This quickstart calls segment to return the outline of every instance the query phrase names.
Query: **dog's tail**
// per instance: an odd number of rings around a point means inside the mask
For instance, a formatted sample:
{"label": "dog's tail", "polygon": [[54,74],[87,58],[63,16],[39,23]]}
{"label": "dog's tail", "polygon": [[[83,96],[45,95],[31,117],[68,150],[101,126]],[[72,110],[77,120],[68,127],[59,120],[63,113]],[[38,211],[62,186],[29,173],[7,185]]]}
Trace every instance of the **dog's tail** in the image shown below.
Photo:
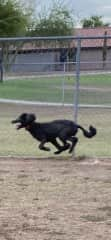
{"label": "dog's tail", "polygon": [[94,126],[89,126],[89,130],[85,130],[82,126],[78,125],[78,129],[79,127],[83,132],[84,136],[88,138],[91,138],[97,134],[97,132],[96,128],[92,127]]}

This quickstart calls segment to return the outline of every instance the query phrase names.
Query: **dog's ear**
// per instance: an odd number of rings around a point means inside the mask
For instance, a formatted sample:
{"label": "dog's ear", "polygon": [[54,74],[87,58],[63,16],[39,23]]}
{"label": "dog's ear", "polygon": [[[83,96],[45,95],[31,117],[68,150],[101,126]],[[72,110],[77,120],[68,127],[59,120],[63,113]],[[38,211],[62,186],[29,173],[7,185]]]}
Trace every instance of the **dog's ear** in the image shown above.
{"label": "dog's ear", "polygon": [[35,121],[36,119],[36,118],[35,114],[27,114],[27,115],[26,119],[27,123],[31,123]]}

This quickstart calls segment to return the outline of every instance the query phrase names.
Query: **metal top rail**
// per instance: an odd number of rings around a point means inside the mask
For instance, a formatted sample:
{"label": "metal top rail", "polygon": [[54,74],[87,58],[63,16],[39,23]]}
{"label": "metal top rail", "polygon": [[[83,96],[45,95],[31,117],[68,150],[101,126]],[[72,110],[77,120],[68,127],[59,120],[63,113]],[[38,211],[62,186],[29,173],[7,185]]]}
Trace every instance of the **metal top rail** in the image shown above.
{"label": "metal top rail", "polygon": [[78,40],[91,39],[106,39],[104,38],[108,39],[107,38],[111,39],[111,35],[105,35],[95,36],[91,35],[93,36],[55,36],[39,37],[2,37],[0,38],[0,42],[9,42],[18,41],[22,41],[26,42],[29,41],[33,41],[37,40],[35,41],[46,40],[76,40],[80,39]]}

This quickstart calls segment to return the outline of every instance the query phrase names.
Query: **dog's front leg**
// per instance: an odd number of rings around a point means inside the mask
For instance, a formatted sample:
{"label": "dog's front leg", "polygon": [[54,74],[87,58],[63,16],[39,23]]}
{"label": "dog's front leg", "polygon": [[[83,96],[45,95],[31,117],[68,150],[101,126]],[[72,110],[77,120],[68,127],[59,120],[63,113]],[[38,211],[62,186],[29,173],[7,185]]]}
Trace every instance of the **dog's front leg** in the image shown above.
{"label": "dog's front leg", "polygon": [[48,141],[44,140],[40,143],[39,148],[40,150],[49,151],[50,151],[50,148],[44,146],[44,144]]}
{"label": "dog's front leg", "polygon": [[54,140],[51,140],[51,143],[58,149],[55,153],[54,151],[55,154],[59,154],[64,151],[68,149],[70,145],[69,143],[66,143],[65,146],[63,146],[59,145],[59,144],[56,139],[52,139]]}
{"label": "dog's front leg", "polygon": [[59,151],[57,151],[53,153],[58,154],[62,152],[63,151],[63,147],[58,143],[56,139],[52,139],[51,142],[57,149]]}

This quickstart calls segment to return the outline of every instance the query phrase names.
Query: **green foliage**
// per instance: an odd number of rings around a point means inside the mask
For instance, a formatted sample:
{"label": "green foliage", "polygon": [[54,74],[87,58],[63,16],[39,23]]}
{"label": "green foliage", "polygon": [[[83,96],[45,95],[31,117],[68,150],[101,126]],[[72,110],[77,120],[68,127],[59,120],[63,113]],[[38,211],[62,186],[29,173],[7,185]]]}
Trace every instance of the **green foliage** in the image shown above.
{"label": "green foliage", "polygon": [[[31,23],[31,11],[25,11],[25,8],[22,8],[18,1],[14,0],[0,0],[0,37],[16,37],[25,36],[29,27]],[[22,47],[23,43],[21,43],[13,42],[13,48],[16,50],[13,58],[9,63],[9,53],[10,45],[12,45],[12,42],[11,44],[8,42],[2,42],[4,43],[0,43],[0,47],[2,48],[3,58],[5,69],[9,68],[10,65],[13,61],[15,56],[18,49],[18,48]]]}
{"label": "green foliage", "polygon": [[16,1],[10,0],[4,1],[0,0],[0,37],[11,37],[22,36],[26,34],[26,32],[29,22],[27,14],[25,14],[18,3],[14,2]]}
{"label": "green foliage", "polygon": [[81,21],[82,25],[83,28],[94,27],[95,27],[109,26],[109,23],[107,23],[105,24],[102,20],[102,16],[100,16],[94,15],[96,16],[92,16],[88,18],[85,18]]}
{"label": "green foliage", "polygon": [[36,22],[35,21],[35,26],[33,26],[33,30],[28,34],[31,34],[33,36],[56,36],[63,35],[61,36],[68,35],[72,35],[72,33],[74,26],[74,21],[69,10],[63,5],[58,5],[54,4],[47,15],[43,13],[40,14]]}

